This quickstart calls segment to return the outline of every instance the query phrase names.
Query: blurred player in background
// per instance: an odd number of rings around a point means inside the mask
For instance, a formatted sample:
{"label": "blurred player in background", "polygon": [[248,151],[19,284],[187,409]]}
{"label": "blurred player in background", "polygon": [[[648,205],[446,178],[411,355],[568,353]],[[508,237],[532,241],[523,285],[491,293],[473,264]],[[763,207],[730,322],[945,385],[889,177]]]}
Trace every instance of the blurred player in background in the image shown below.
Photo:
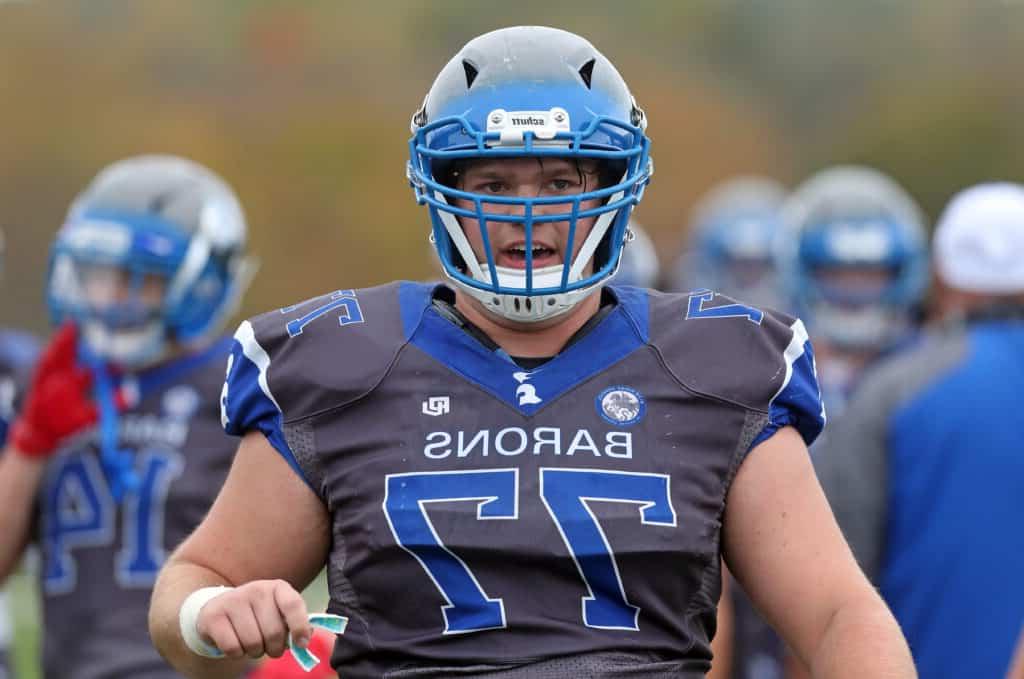
{"label": "blurred player in background", "polygon": [[[16,405],[28,379],[28,375],[38,353],[38,344],[36,339],[28,333],[7,329],[0,329],[0,447],[7,438],[8,430],[14,416]],[[13,676],[13,662],[10,656],[10,648],[13,631],[8,609],[6,592],[0,587],[0,679],[8,679]],[[2,274],[4,259],[6,255],[6,244],[3,231],[0,231],[0,274]],[[5,510],[4,503],[0,499],[0,512]]]}
{"label": "blurred player in background", "polygon": [[[916,306],[921,303],[927,280],[927,249],[922,214],[910,197],[894,181],[871,169],[853,166],[826,169],[805,180],[783,204],[774,204],[775,223],[768,252],[776,258],[769,270],[780,273],[770,290],[781,291],[783,308],[792,308],[805,319],[816,348],[816,357],[823,398],[833,423],[861,374],[876,358],[905,341],[913,329],[912,321]],[[793,664],[781,640],[754,607],[740,586],[733,586],[733,649],[732,676],[738,679],[779,679],[800,669],[786,667]],[[760,195],[780,196],[764,188]],[[746,188],[746,195],[759,196],[752,188]],[[723,214],[720,208],[710,213]]]}
{"label": "blurred player in background", "polygon": [[633,286],[643,288],[658,288],[660,280],[660,266],[658,256],[653,242],[647,233],[635,220],[631,220],[628,227],[627,238],[628,247],[623,248],[618,270],[613,279],[616,284]]}
{"label": "blurred player in background", "polygon": [[709,289],[758,307],[786,310],[779,288],[772,247],[779,226],[780,212],[786,193],[782,185],[771,179],[752,176],[739,176],[716,185],[699,200],[692,211],[686,248],[673,266],[673,289],[680,292],[702,289]]}
{"label": "blurred player in background", "polygon": [[251,267],[244,256],[246,225],[240,204],[226,183],[205,168],[175,156],[142,156],[121,161],[103,170],[74,201],[52,247],[47,296],[57,331],[41,356],[0,461],[0,579],[10,574],[30,540],[39,544],[44,628],[44,675],[50,679],[157,678],[178,676],[156,653],[145,630],[149,592],[166,555],[205,515],[228,469],[235,446],[220,430],[219,395],[230,342],[217,334],[247,284]]}
{"label": "blurred player in background", "polygon": [[1021,395],[1024,391],[1024,186],[1008,183],[979,185],[955,196],[939,219],[932,246],[937,288],[935,299],[943,324],[914,347],[869,374],[815,456],[815,466],[842,528],[862,566],[890,604],[910,642],[922,677],[1002,677],[1007,670],[1024,613],[1024,533],[1021,529],[1024,459],[1021,455]]}
{"label": "blurred player in background", "polygon": [[804,319],[815,343],[817,364],[824,402],[833,421],[866,368],[880,356],[907,342],[916,329],[915,322],[928,285],[928,249],[923,213],[908,193],[892,179],[873,169],[856,166],[839,166],[819,171],[801,184],[787,200],[775,249],[783,289],[790,306]]}
{"label": "blurred player in background", "polygon": [[818,488],[806,447],[824,425],[810,347],[800,321],[704,292],[679,296],[608,284],[623,251],[631,208],[640,200],[652,172],[645,116],[612,63],[580,36],[547,27],[512,27],[477,36],[442,69],[413,120],[408,175],[419,203],[427,205],[446,280],[443,284],[392,283],[369,289],[345,289],[245,321],[238,330],[223,398],[225,428],[243,439],[225,486],[206,519],[167,562],[154,591],[150,627],[156,646],[190,676],[217,676],[247,656],[283,653],[287,631],[304,644],[310,631],[300,589],[328,562],[332,612],[349,616],[347,630],[336,640],[332,663],[344,677],[703,677],[710,665],[722,555],[819,677],[914,676],[909,652],[889,612],[857,568]]}

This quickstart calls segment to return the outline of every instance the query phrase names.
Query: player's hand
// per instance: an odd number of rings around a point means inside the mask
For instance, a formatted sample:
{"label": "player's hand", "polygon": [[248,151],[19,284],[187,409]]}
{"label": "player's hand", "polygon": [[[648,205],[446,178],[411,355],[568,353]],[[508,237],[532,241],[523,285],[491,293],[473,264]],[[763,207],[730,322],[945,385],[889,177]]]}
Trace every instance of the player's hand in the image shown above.
{"label": "player's hand", "polygon": [[11,442],[17,451],[29,457],[43,458],[53,453],[62,441],[94,423],[98,417],[98,410],[90,395],[92,375],[87,368],[78,364],[76,354],[76,327],[68,322],[55,334],[36,365],[31,385],[26,397],[24,407],[11,429]]}
{"label": "player's hand", "polygon": [[337,679],[337,675],[327,660],[331,657],[336,640],[336,635],[322,630],[315,630],[307,648],[312,654],[325,662],[321,662],[309,671],[305,670],[292,656],[287,653],[278,658],[265,660],[250,673],[246,675],[247,679]]}
{"label": "player's hand", "polygon": [[279,658],[288,646],[288,634],[291,633],[294,643],[300,647],[306,647],[312,634],[306,605],[301,595],[289,584],[282,580],[261,580],[248,583],[217,596],[203,606],[196,621],[196,629],[206,642],[214,644],[228,658],[259,658],[264,654]]}

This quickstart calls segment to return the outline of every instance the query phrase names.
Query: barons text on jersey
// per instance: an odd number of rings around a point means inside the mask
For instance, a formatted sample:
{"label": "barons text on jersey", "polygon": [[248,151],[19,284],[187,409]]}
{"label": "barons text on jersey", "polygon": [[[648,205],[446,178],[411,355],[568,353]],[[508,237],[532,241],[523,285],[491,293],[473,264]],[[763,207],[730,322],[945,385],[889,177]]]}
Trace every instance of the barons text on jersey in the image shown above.
{"label": "barons text on jersey", "polygon": [[238,330],[222,397],[223,423],[230,434],[259,429],[322,500],[333,516],[333,543],[329,576],[332,612],[350,616],[349,628],[337,643],[332,663],[347,677],[501,676],[696,677],[708,670],[720,583],[719,544],[725,499],[731,481],[750,448],[782,426],[793,425],[810,443],[824,423],[808,336],[799,320],[745,306],[707,291],[675,296],[626,287],[609,288],[616,307],[554,359],[533,370],[523,369],[501,351],[492,351],[438,312],[432,301],[436,286],[404,282],[363,290],[343,290],[246,321]]}

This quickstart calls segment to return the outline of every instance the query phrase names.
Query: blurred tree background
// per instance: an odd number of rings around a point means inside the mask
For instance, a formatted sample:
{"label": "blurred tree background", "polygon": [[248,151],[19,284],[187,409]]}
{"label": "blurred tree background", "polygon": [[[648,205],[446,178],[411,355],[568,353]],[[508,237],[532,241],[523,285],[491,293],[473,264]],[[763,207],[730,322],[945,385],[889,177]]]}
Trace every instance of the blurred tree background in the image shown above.
{"label": "blurred tree background", "polygon": [[94,0],[41,2],[0,0],[0,225],[7,233],[2,323],[45,332],[46,320],[41,291],[48,243],[72,198],[99,167],[126,155],[168,151],[192,157],[221,173],[235,186],[248,212],[253,250],[263,263],[242,311],[247,315],[332,289],[431,276],[425,211],[416,206],[404,179],[408,122],[438,69],[464,42],[480,32],[511,24],[533,23],[560,26],[587,36],[620,68],[649,117],[657,174],[637,217],[652,233],[666,264],[683,240],[689,207],[713,183],[735,173],[764,172],[793,185],[815,168],[839,162],[865,162],[891,173],[915,195],[933,218],[956,189],[984,179],[1024,179],[1024,94],[1019,73],[1024,57],[1024,3],[1010,0],[729,0],[558,2],[527,0],[499,4],[452,0],[305,1]]}

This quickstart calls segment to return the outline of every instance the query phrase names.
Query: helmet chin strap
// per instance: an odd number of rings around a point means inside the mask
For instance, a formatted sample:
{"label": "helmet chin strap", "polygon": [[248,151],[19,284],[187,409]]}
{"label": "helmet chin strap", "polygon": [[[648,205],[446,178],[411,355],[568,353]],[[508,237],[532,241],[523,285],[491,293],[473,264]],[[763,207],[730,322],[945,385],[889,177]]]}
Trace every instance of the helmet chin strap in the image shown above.
{"label": "helmet chin strap", "polygon": [[[121,504],[126,494],[137,490],[140,484],[140,480],[135,470],[135,456],[132,451],[120,448],[120,417],[118,409],[119,398],[114,380],[108,367],[108,358],[96,352],[92,345],[87,343],[79,348],[80,360],[88,366],[93,376],[93,392],[99,413],[97,431],[99,442],[101,466],[106,477],[115,503]],[[82,326],[83,333],[87,333],[88,325],[96,323],[90,323]]]}
{"label": "helmet chin strap", "polygon": [[[549,319],[565,313],[602,286],[611,276],[606,277],[584,288],[558,293],[535,295],[501,293],[479,289],[452,277],[445,268],[446,275],[459,290],[476,299],[489,311],[512,321],[524,323],[533,323]],[[469,275],[475,280],[488,285],[493,285],[490,267],[479,262],[460,224],[454,214],[438,209],[438,214],[453,244],[466,263]],[[615,209],[600,215],[571,264],[566,284],[574,284],[582,279],[584,270],[619,211]],[[561,287],[565,264],[561,264],[532,270],[532,288]],[[527,289],[527,274],[525,270],[495,266],[499,287]],[[609,198],[609,202],[620,200],[624,194],[620,191]],[[448,202],[439,191],[434,194],[439,201]]]}

